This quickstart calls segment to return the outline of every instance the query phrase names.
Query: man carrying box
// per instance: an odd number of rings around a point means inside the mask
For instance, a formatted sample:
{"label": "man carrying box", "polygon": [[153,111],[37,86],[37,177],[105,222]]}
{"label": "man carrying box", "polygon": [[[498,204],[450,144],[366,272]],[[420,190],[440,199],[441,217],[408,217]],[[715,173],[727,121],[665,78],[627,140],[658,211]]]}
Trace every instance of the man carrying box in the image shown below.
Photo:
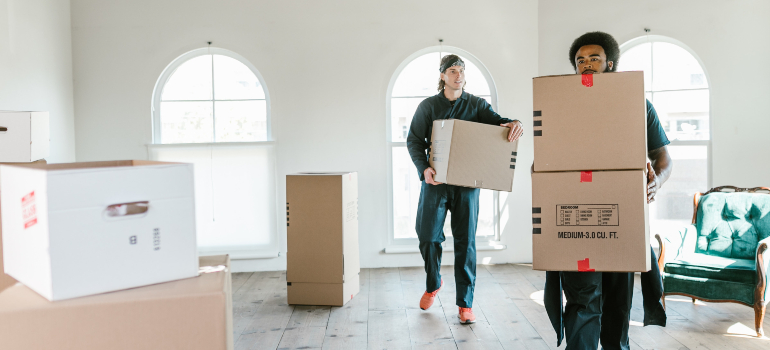
{"label": "man carrying box", "polygon": [[454,241],[455,262],[456,300],[459,310],[458,316],[462,323],[475,323],[472,306],[476,272],[476,255],[475,238],[479,208],[479,189],[462,187],[435,182],[433,177],[436,173],[429,163],[427,150],[432,133],[433,121],[441,119],[457,119],[502,126],[510,128],[507,138],[510,143],[517,140],[523,132],[523,127],[520,121],[503,118],[495,112],[487,101],[464,91],[465,79],[465,63],[456,55],[446,55],[441,59],[438,89],[439,93],[422,101],[415,112],[407,139],[407,148],[423,182],[418,206],[416,228],[421,253],[425,263],[426,278],[426,291],[420,301],[420,308],[426,310],[432,305],[442,285],[440,274],[440,266],[442,255],[442,243],[445,239],[443,228],[448,209],[452,213],[451,224]]}
{"label": "man carrying box", "polygon": [[[629,349],[628,331],[632,304],[634,273],[582,272],[551,271],[547,273],[544,299],[549,316],[556,331],[559,345],[564,329],[567,342],[567,349],[595,349],[600,341],[603,349]],[[619,57],[619,46],[611,35],[601,32],[591,32],[581,36],[574,41],[569,52],[570,60],[577,74],[597,74],[616,71]],[[653,105],[648,100],[646,104],[647,122],[647,154],[652,163],[647,163],[647,201],[652,202],[661,186],[669,177],[672,169],[672,163],[666,147],[669,143]],[[654,252],[652,252],[652,270],[642,274],[642,287],[644,299],[645,325],[665,325],[665,311],[660,302],[662,294],[662,283]],[[567,302],[562,315],[561,297],[563,289]]]}

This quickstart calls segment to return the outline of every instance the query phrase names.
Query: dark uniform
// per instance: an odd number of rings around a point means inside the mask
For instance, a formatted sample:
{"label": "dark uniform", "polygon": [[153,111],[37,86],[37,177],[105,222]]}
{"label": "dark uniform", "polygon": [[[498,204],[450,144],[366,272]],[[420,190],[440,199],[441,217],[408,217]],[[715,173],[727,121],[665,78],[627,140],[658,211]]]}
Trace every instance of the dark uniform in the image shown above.
{"label": "dark uniform", "polygon": [[[600,341],[603,349],[611,350],[618,349],[629,349],[628,331],[632,304],[634,273],[582,272],[555,272],[546,273],[544,301],[550,319],[557,334],[557,344],[561,344],[562,338],[566,335],[568,350],[587,349],[595,349]],[[654,325],[665,326],[666,316],[661,301],[663,290],[662,280],[654,252],[651,253],[651,271],[641,274],[644,310],[644,325]],[[670,143],[661,125],[653,105],[647,100],[647,147],[649,151],[662,147]],[[566,297],[567,303],[562,312],[562,289]]]}
{"label": "dark uniform", "polygon": [[442,92],[422,101],[415,112],[407,139],[407,147],[412,160],[416,167],[422,184],[417,214],[416,227],[420,250],[425,263],[426,278],[426,292],[436,291],[441,284],[440,269],[442,254],[441,244],[445,241],[443,229],[448,209],[452,214],[451,225],[454,240],[456,295],[457,305],[466,308],[472,308],[476,271],[476,255],[475,238],[479,209],[479,189],[447,185],[429,185],[424,180],[424,170],[431,166],[428,161],[428,150],[432,133],[433,121],[443,119],[457,119],[495,125],[511,122],[512,120],[503,118],[493,110],[490,104],[485,100],[465,92],[455,101],[449,101]]}

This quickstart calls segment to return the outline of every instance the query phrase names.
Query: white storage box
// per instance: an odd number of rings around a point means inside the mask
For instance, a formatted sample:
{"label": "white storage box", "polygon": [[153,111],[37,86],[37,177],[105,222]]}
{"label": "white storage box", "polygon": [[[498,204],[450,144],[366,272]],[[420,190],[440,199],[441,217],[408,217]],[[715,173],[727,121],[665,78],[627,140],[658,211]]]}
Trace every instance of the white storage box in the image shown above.
{"label": "white storage box", "polygon": [[5,272],[49,300],[55,301],[165,282],[198,275],[194,197],[193,164],[130,161],[120,161],[40,165],[0,165],[0,192]]}
{"label": "white storage box", "polygon": [[45,158],[49,156],[49,112],[22,112],[0,111],[0,162],[15,163],[20,163],[36,161]]}

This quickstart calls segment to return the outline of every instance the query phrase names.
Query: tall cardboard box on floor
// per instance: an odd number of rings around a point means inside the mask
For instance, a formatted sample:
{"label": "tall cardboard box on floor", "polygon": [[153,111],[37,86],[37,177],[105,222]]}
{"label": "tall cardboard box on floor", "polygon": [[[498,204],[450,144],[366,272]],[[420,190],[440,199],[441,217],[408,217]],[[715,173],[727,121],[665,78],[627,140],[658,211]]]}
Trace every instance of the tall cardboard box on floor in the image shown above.
{"label": "tall cardboard box on floor", "polygon": [[17,284],[0,293],[0,349],[24,350],[29,349],[81,350],[88,349],[134,350],[139,349],[233,350],[231,275],[228,256],[200,257],[201,276],[156,285],[57,302],[49,302],[22,284]]}
{"label": "tall cardboard box on floor", "polygon": [[533,232],[533,266],[534,270],[621,272],[647,272],[650,268],[648,205],[646,199],[646,175],[644,170],[623,170],[625,171],[548,172],[532,174]]}
{"label": "tall cardboard box on floor", "polygon": [[[4,273],[3,256],[2,231],[2,208],[0,205],[0,291],[1,291],[15,284],[17,281],[8,275]],[[47,164],[46,160],[40,160],[30,163],[20,163],[23,164]],[[13,165],[17,165],[17,163],[0,163],[0,165],[6,164]]]}
{"label": "tall cardboard box on floor", "polygon": [[0,165],[0,201],[2,205],[4,268],[6,273],[50,300],[61,300],[159,283],[196,276],[198,272],[193,175],[193,164],[140,161],[99,162],[14,166]]}
{"label": "tall cardboard box on floor", "polygon": [[562,171],[642,169],[646,168],[646,107],[644,91],[643,71],[608,73],[593,75],[572,75],[537,77],[533,79],[534,139],[534,171]]}
{"label": "tall cardboard box on floor", "polygon": [[50,134],[49,127],[49,112],[28,112],[0,111],[0,162],[19,163],[36,161],[48,157],[49,153]]}
{"label": "tall cardboard box on floor", "polygon": [[436,172],[434,178],[437,182],[460,186],[511,192],[516,161],[518,141],[508,142],[507,138],[510,128],[454,119],[433,121],[429,161],[430,165]]}
{"label": "tall cardboard box on floor", "polygon": [[289,304],[342,306],[354,297],[359,291],[358,206],[358,176],[356,172],[341,172],[339,173],[308,173],[287,175],[286,180],[287,214],[287,291]]}

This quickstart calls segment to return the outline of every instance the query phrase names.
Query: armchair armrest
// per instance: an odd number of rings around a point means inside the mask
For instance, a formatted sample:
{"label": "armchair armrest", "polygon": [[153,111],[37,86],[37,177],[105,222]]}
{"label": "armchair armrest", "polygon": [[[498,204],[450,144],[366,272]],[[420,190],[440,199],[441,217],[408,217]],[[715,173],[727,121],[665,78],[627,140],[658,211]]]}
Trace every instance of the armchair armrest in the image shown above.
{"label": "armchair armrest", "polygon": [[685,254],[694,252],[697,235],[697,230],[694,224],[690,224],[676,231],[671,231],[660,234],[656,234],[655,236],[660,246],[660,252],[658,262],[661,273],[663,272],[665,263],[675,260]]}
{"label": "armchair armrest", "polygon": [[759,242],[757,248],[756,259],[757,283],[755,301],[760,301],[764,302],[766,299],[766,290],[768,282],[768,270],[770,263],[770,237],[767,237]]}

